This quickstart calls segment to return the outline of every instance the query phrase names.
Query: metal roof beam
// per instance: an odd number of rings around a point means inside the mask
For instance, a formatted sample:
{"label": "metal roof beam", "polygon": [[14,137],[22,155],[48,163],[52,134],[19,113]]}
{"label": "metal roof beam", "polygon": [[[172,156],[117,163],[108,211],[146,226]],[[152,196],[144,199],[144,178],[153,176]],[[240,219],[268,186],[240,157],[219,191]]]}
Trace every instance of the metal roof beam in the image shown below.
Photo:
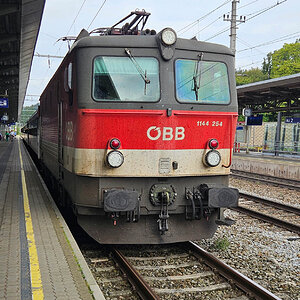
{"label": "metal roof beam", "polygon": [[0,85],[0,94],[5,94],[6,89],[8,91],[8,95],[9,95],[13,94],[11,93],[18,94],[18,89],[17,89],[14,87],[7,85]]}
{"label": "metal roof beam", "polygon": [[0,52],[0,62],[3,59],[9,58],[8,59],[12,57],[14,58],[18,56],[19,54],[19,52],[17,51],[8,51],[4,52]]}
{"label": "metal roof beam", "polygon": [[7,3],[5,4],[1,3],[0,6],[0,16],[3,16],[15,13],[19,11],[19,9],[20,9],[18,4],[16,3]]}
{"label": "metal roof beam", "polygon": [[15,67],[18,68],[19,64],[19,63],[15,61],[15,62],[12,63],[7,61],[3,61],[5,62],[3,63],[2,64],[0,60],[0,70],[7,70],[7,69]]}
{"label": "metal roof beam", "polygon": [[300,110],[300,106],[296,107],[280,107],[272,108],[257,110],[253,110],[253,113],[266,113],[270,112],[287,111],[296,111]]}
{"label": "metal roof beam", "polygon": [[12,58],[2,59],[0,57],[0,67],[3,66],[7,66],[18,65],[19,63],[19,61],[17,57],[10,57]]}
{"label": "metal roof beam", "polygon": [[0,65],[0,75],[18,75],[19,68],[17,67],[19,66],[12,67],[14,66],[8,66],[10,67],[2,68]]}
{"label": "metal roof beam", "polygon": [[271,93],[277,95],[282,96],[280,97],[285,97],[289,95],[290,93],[291,95],[291,91],[287,88],[281,88],[275,87],[271,87],[270,90]]}
{"label": "metal roof beam", "polygon": [[0,78],[6,78],[4,79],[9,78],[7,79],[15,78],[19,78],[19,75],[18,74],[14,74],[10,75],[11,74],[8,75],[0,74]]}
{"label": "metal roof beam", "polygon": [[1,83],[4,84],[18,84],[19,82],[19,78],[12,78],[5,76],[4,75],[2,79],[1,77]]}
{"label": "metal roof beam", "polygon": [[263,99],[264,97],[265,96],[258,94],[260,93],[252,92],[246,92],[245,91],[244,96],[251,99]]}
{"label": "metal roof beam", "polygon": [[0,34],[0,45],[6,44],[13,41],[17,41],[18,39],[18,35],[16,34]]}
{"label": "metal roof beam", "polygon": [[18,86],[13,86],[16,84],[18,84],[18,79],[10,78],[5,78],[3,79],[4,76],[3,76],[0,81],[0,87],[7,86],[11,84],[11,86],[10,87],[14,89],[18,89]]}

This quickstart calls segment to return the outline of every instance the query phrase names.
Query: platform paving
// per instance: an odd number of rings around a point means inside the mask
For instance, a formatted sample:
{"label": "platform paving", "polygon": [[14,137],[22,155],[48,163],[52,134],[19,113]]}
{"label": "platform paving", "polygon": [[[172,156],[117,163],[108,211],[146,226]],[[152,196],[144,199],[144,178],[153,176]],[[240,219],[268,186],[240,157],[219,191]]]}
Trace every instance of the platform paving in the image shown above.
{"label": "platform paving", "polygon": [[[92,276],[87,269],[83,258],[78,253],[78,249],[75,241],[68,241],[66,237],[66,231],[57,210],[53,206],[53,201],[46,190],[22,142],[16,139],[12,142],[6,142],[0,141],[0,299],[63,299],[88,299],[93,299],[92,292],[96,299],[105,299],[95,285]],[[30,211],[30,216],[24,216],[24,194],[21,169],[23,164],[23,175],[26,182]],[[31,219],[34,236],[34,243],[29,236],[28,219]],[[34,255],[30,254],[35,244],[38,264],[34,263]],[[92,278],[88,284],[83,277],[82,269],[85,273],[85,278]],[[40,296],[34,298],[34,294]]]}
{"label": "platform paving", "polygon": [[233,156],[231,169],[241,171],[264,175],[270,176],[292,180],[300,181],[300,159],[289,159],[285,157],[276,157],[272,156],[262,155],[235,153]]}

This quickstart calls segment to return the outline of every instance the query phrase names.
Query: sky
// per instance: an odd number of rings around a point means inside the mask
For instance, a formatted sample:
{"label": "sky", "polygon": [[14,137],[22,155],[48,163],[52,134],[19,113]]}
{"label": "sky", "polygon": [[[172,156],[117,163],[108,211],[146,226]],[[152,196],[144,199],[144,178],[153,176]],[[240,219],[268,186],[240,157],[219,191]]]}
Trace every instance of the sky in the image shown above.
{"label": "sky", "polygon": [[[223,15],[231,14],[231,0],[142,0],[46,0],[41,26],[34,54],[64,57],[69,49],[67,43],[58,39],[67,36],[77,36],[83,27],[89,31],[99,27],[110,27],[136,9],[144,9],[151,14],[145,28],[154,29],[158,32],[165,27],[172,27],[180,38],[191,38],[196,36],[198,40],[230,46],[230,22],[223,20]],[[300,35],[300,0],[240,0],[237,4],[237,17],[246,17],[246,22],[239,24],[237,29],[236,56],[236,69],[248,69],[261,67],[264,58],[269,53],[281,48],[286,43],[293,43]],[[31,72],[25,99],[24,106],[29,106],[38,102],[39,97],[61,62],[62,58],[34,56]]]}

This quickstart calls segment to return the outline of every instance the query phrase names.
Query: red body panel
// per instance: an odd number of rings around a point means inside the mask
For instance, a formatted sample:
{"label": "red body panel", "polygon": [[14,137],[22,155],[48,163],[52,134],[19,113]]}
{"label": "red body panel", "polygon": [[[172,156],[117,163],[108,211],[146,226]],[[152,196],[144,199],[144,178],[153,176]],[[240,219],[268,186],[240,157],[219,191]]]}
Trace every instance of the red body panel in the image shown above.
{"label": "red body panel", "polygon": [[181,149],[203,149],[207,148],[207,143],[209,139],[214,138],[218,140],[220,149],[225,149],[232,148],[237,118],[237,113],[233,112],[215,112],[173,111],[170,117],[167,116],[165,110],[112,110],[90,109],[79,109],[77,113],[77,119],[67,121],[67,134],[64,141],[65,145],[77,148],[88,149],[103,149],[107,148],[108,141],[114,137],[120,139],[122,149],[145,149],[162,150],[166,149],[170,150]]}

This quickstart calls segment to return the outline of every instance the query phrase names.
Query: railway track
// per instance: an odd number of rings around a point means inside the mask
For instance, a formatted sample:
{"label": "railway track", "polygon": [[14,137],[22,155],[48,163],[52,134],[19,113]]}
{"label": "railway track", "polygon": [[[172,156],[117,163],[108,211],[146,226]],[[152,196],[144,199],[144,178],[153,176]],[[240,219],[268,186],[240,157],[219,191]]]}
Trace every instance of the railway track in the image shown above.
{"label": "railway track", "polygon": [[254,181],[259,181],[259,182],[271,184],[276,186],[280,186],[286,188],[294,189],[296,190],[300,190],[300,182],[296,180],[289,180],[282,178],[275,177],[264,175],[259,174],[255,174],[248,172],[233,170],[231,168],[231,176],[234,177],[241,178]]}
{"label": "railway track", "polygon": [[[92,270],[96,279],[99,283],[107,299],[159,299],[163,300],[168,299],[237,299],[241,300],[252,299],[280,299],[243,275],[225,264],[209,253],[204,250],[194,243],[188,242],[175,245],[169,245],[129,247],[117,247],[110,249],[107,257],[99,256],[97,252],[93,252],[92,257],[87,257]],[[128,285],[129,281],[133,288]]]}
{"label": "railway track", "polygon": [[239,212],[244,213],[256,218],[275,225],[296,233],[300,235],[300,210],[298,207],[287,205],[282,203],[243,192],[240,192],[239,206],[231,209]]}

